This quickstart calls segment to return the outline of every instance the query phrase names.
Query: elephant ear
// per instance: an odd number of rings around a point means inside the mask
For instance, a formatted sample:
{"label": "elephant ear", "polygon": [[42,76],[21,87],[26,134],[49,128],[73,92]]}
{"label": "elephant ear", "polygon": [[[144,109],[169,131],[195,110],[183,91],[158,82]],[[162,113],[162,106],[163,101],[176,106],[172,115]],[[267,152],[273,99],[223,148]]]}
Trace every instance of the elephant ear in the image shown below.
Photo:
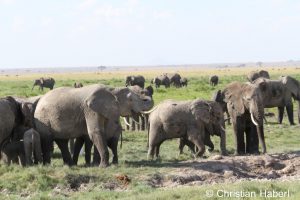
{"label": "elephant ear", "polygon": [[114,112],[114,110],[111,110],[111,106],[107,106],[110,105],[117,104],[117,101],[115,97],[109,92],[105,90],[99,90],[93,93],[85,99],[86,106],[93,111],[101,115],[105,118],[109,118],[111,116],[111,112]]}
{"label": "elephant ear", "polygon": [[196,100],[191,104],[190,109],[191,112],[194,116],[197,121],[200,120],[207,124],[210,122],[211,115],[210,112],[211,109],[209,105],[205,102],[200,100]]}
{"label": "elephant ear", "polygon": [[27,126],[32,127],[33,125],[33,111],[34,113],[33,108],[33,104],[31,103],[27,103],[27,102],[25,103],[21,103],[21,111],[23,115],[24,119],[24,125]]}
{"label": "elephant ear", "polygon": [[146,86],[147,93],[148,91],[148,96],[152,96],[154,92],[153,88],[150,84],[147,88]]}
{"label": "elephant ear", "polygon": [[243,100],[243,92],[241,83],[237,82],[233,82],[225,88],[223,92],[224,96],[224,100],[227,104],[227,107],[231,109],[228,110],[234,110],[235,113],[240,114],[238,115],[244,114],[245,110]]}
{"label": "elephant ear", "polygon": [[299,82],[295,79],[289,76],[282,76],[281,79],[282,83],[290,90],[292,94],[295,99],[300,100],[300,86]]}

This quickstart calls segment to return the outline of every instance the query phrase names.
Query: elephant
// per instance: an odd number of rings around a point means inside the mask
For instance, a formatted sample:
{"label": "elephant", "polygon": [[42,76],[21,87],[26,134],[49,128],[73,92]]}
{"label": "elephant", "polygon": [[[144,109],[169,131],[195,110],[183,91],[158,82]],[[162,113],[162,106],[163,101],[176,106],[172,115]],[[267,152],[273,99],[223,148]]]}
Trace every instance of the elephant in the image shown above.
{"label": "elephant", "polygon": [[211,86],[215,86],[218,85],[219,79],[220,78],[216,75],[214,75],[210,77],[210,84]]}
{"label": "elephant", "polygon": [[186,101],[182,101],[166,100],[159,104],[151,110],[151,113],[149,117],[148,142],[148,158],[153,159],[155,153],[157,158],[159,155],[159,148],[163,141],[174,138],[182,138],[195,144],[198,150],[194,156],[202,156],[205,151],[204,141],[205,139],[205,127],[211,125],[215,126],[217,134],[221,136],[221,150],[222,154],[226,154],[226,139],[224,125],[224,118],[221,106],[216,102],[197,99],[196,100]]}
{"label": "elephant", "polygon": [[125,81],[125,85],[126,87],[128,86],[132,86],[137,85],[141,87],[142,88],[144,88],[145,84],[145,78],[143,76],[139,75],[137,76],[127,76]]}
{"label": "elephant", "polygon": [[163,75],[168,77],[170,81],[170,85],[173,85],[178,88],[179,87],[181,87],[180,81],[181,77],[178,73],[167,73],[163,74]]}
{"label": "elephant", "polygon": [[188,79],[184,77],[185,78],[181,78],[180,81],[181,87],[187,87],[188,83]]}
{"label": "elephant", "polygon": [[[41,146],[40,135],[35,129],[31,128],[30,129],[24,132],[23,140],[25,153],[26,163],[26,165],[31,165],[34,163],[35,164],[42,163],[43,159],[42,158],[42,153]],[[33,154],[34,162],[32,160],[32,156]]]}
{"label": "elephant", "polygon": [[[222,98],[221,92],[222,94],[221,90],[218,90],[218,91],[214,93],[211,100],[214,101],[218,102],[222,102],[223,100],[219,98]],[[224,104],[220,104],[222,108],[224,113],[226,113],[227,119],[226,117],[225,122],[226,120],[228,125],[232,124],[230,122],[230,116],[227,108],[227,104],[223,103]]]}
{"label": "elephant", "polygon": [[161,75],[156,77],[150,82],[153,84],[155,84],[155,87],[158,88],[161,86],[159,85],[163,85],[166,87],[164,88],[169,88],[170,86],[170,80],[168,76],[164,75]]}
{"label": "elephant", "polygon": [[75,82],[74,84],[74,88],[79,88],[83,87],[83,84],[80,82]]}
{"label": "elephant", "polygon": [[20,166],[25,166],[26,164],[25,156],[24,147],[23,141],[12,141],[8,140],[2,144],[1,154],[0,157],[5,163],[9,165],[12,163],[16,163],[22,165]]}
{"label": "elephant", "polygon": [[138,89],[131,89],[140,86],[136,86],[121,88],[110,88],[104,85],[95,84],[79,88],[69,88],[65,87],[54,89],[43,96],[40,100],[34,114],[36,129],[40,134],[42,147],[43,159],[44,163],[51,163],[51,149],[54,139],[61,151],[64,162],[70,165],[73,164],[70,153],[68,149],[68,139],[81,137],[86,135],[90,138],[100,154],[101,160],[99,167],[108,167],[109,154],[107,147],[107,141],[116,139],[114,148],[117,148],[118,138],[114,135],[110,135],[108,123],[119,123],[119,119],[120,115],[125,116],[130,116],[137,118],[140,112],[150,109],[153,105],[153,99],[143,94],[135,92]]}
{"label": "elephant", "polygon": [[14,128],[20,125],[26,125],[31,124],[31,114],[27,104],[21,103],[20,103],[14,98],[10,96],[3,98],[0,99],[0,149],[1,151],[2,144],[6,139],[11,138],[12,134]]}
{"label": "elephant", "polygon": [[[281,124],[283,119],[284,107],[286,107],[288,118],[291,125],[294,125],[293,109],[293,105],[292,98],[293,98],[299,102],[300,98],[300,86],[299,82],[295,79],[289,76],[284,76],[277,80],[272,80],[264,78],[259,78],[254,81],[253,80],[253,84],[260,85],[258,84],[264,83],[266,88],[265,89],[262,93],[264,106],[266,108],[278,107],[278,123],[280,123]],[[298,114],[300,109],[298,106]],[[300,118],[298,118],[299,123],[300,122]]]}
{"label": "elephant", "polygon": [[51,91],[54,87],[55,81],[53,78],[49,77],[47,78],[41,77],[40,79],[36,79],[34,82],[32,89],[33,90],[35,86],[39,85],[37,86],[39,86],[39,90],[42,90],[43,91],[44,86],[45,88],[49,88]]}
{"label": "elephant", "polygon": [[250,72],[247,76],[247,78],[249,82],[252,82],[261,77],[268,79],[270,79],[270,76],[268,72],[264,70],[260,70],[258,71],[254,71]]}
{"label": "elephant", "polygon": [[[219,104],[226,104],[229,113],[232,120],[233,127],[234,133],[235,147],[235,155],[241,155],[246,153],[253,154],[259,154],[258,140],[262,147],[262,153],[266,153],[266,147],[265,143],[263,122],[264,112],[263,96],[262,93],[266,88],[265,82],[263,82],[257,85],[248,83],[233,82],[226,86],[224,90],[217,95],[221,95],[217,99]],[[244,132],[246,135],[246,146],[244,139]]]}

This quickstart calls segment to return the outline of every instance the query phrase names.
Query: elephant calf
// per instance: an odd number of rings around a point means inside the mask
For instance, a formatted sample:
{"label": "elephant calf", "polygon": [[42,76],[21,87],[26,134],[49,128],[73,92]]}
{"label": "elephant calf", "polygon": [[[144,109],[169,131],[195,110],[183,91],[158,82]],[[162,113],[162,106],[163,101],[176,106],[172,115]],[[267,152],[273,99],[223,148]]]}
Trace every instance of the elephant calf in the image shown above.
{"label": "elephant calf", "polygon": [[9,165],[12,163],[19,163],[23,166],[25,166],[26,165],[24,148],[23,141],[8,141],[2,145],[1,154],[2,159],[5,163]]}
{"label": "elephant calf", "polygon": [[154,108],[150,115],[149,119],[148,142],[149,149],[148,150],[148,157],[153,160],[154,152],[157,158],[159,155],[159,149],[164,140],[175,138],[183,138],[195,144],[198,149],[195,156],[202,156],[205,151],[205,128],[211,126],[215,127],[213,131],[221,137],[221,150],[223,154],[226,154],[224,119],[222,108],[217,102],[196,99],[191,101],[180,101],[168,100],[161,103]]}
{"label": "elephant calf", "polygon": [[[29,165],[35,164],[42,163],[43,159],[42,158],[42,153],[41,146],[40,135],[37,131],[32,128],[25,132],[23,137],[25,154],[26,160],[26,164]],[[33,163],[32,157],[33,155],[34,161]]]}

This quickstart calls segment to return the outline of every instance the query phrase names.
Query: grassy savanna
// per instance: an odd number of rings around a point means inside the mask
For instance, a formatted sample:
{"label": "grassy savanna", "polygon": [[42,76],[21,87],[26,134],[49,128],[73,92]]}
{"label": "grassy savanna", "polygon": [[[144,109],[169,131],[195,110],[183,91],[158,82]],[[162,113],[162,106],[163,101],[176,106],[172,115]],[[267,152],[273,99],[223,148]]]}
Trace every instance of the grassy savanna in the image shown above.
{"label": "grassy savanna", "polygon": [[[180,162],[194,159],[186,148],[183,155],[178,156],[178,145],[177,140],[165,141],[161,147],[161,159],[157,161],[147,161],[147,132],[141,132],[123,131],[123,147],[119,151],[119,164],[105,169],[94,167],[84,167],[84,160],[82,155],[78,166],[72,167],[64,166],[59,151],[55,148],[55,154],[50,166],[36,166],[23,168],[16,165],[7,166],[0,164],[0,199],[17,199],[29,197],[35,199],[63,199],[67,197],[77,199],[206,199],[206,190],[216,191],[220,189],[232,190],[257,191],[261,189],[273,189],[290,190],[291,199],[300,199],[300,184],[299,180],[285,182],[275,181],[247,181],[230,184],[218,184],[198,186],[184,186],[173,188],[154,188],[149,184],[149,180],[158,175],[167,179],[171,179],[167,174],[183,166]],[[55,87],[66,86],[73,86],[74,81],[81,82],[85,85],[96,83],[101,83],[113,86],[124,86],[124,76],[131,74],[141,74],[145,76],[149,85],[151,78],[162,73],[160,69],[132,72],[127,71],[92,73],[38,74],[0,75],[0,96],[10,95],[15,96],[33,96],[42,94],[37,87],[31,92],[33,80],[42,76],[52,76],[56,81]],[[199,98],[210,99],[213,93],[218,89],[222,89],[227,84],[233,81],[245,81],[245,75],[254,68],[230,68],[226,69],[192,69],[166,70],[165,72],[177,71],[183,76],[188,77],[189,83],[187,88],[163,88],[155,89],[154,97],[155,105],[165,99],[175,99],[182,100]],[[298,151],[300,147],[299,125],[290,126],[285,115],[283,125],[276,124],[276,118],[268,118],[269,124],[265,126],[265,135],[268,153],[278,153]],[[274,80],[280,75],[290,75],[300,80],[300,71],[294,68],[279,69],[270,67],[269,71]],[[233,144],[232,127],[227,125],[227,149],[232,156],[234,149]],[[216,87],[211,87],[208,83],[208,76],[216,73],[220,78],[220,84]],[[213,153],[206,152],[206,157],[219,153],[219,138],[213,137],[215,148]],[[128,184],[124,184],[115,178],[120,175],[127,175],[132,181]],[[277,116],[277,109],[268,109],[268,112],[274,112]],[[189,168],[189,164],[184,164],[184,168]],[[296,103],[294,107],[296,120],[296,107]],[[202,158],[196,160],[201,162]],[[49,90],[45,89],[44,93]]]}

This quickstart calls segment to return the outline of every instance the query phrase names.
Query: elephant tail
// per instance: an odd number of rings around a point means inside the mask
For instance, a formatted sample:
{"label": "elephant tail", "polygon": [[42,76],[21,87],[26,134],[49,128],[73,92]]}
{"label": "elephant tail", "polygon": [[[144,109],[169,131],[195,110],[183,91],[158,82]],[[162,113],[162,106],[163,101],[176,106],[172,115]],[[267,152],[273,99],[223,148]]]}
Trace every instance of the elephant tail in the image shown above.
{"label": "elephant tail", "polygon": [[149,146],[149,136],[150,124],[148,120],[147,134],[147,147],[146,145],[147,149]]}

